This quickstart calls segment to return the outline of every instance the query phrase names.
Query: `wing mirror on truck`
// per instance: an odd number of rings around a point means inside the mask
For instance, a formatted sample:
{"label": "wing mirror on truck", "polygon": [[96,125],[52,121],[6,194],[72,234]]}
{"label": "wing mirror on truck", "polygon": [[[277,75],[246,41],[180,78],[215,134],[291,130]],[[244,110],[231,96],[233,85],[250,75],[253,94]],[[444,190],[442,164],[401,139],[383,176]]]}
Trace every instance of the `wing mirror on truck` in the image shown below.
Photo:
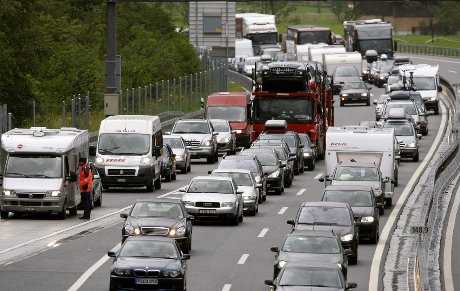
{"label": "wing mirror on truck", "polygon": [[161,147],[157,146],[155,146],[154,148],[153,146],[152,152],[152,156],[156,157],[160,157],[161,155]]}
{"label": "wing mirror on truck", "polygon": [[442,92],[442,86],[440,85],[437,86],[437,91],[440,92]]}

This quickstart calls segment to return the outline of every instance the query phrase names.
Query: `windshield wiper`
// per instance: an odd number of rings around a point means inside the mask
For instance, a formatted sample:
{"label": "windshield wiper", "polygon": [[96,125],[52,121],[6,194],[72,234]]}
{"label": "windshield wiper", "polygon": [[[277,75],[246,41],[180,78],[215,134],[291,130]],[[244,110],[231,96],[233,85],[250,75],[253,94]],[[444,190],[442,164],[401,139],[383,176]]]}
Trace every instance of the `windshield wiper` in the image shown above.
{"label": "windshield wiper", "polygon": [[30,176],[22,173],[13,172],[10,172],[6,173],[6,176],[12,175],[24,177],[26,178],[30,178]]}
{"label": "windshield wiper", "polygon": [[107,149],[99,149],[100,154],[101,153],[110,154],[115,154],[113,152]]}
{"label": "windshield wiper", "polygon": [[34,177],[43,178],[54,178],[56,177],[47,176],[49,175],[39,174],[32,174],[34,175],[29,175],[29,177],[33,177],[36,178]]}

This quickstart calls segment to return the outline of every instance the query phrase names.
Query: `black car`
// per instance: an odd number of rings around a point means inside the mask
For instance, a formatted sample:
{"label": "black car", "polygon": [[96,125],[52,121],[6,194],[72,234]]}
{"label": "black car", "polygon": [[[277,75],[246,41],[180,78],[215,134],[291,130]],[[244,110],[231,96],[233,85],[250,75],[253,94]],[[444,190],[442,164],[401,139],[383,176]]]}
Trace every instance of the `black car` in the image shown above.
{"label": "black car", "polygon": [[359,229],[359,239],[368,239],[373,243],[377,243],[379,238],[379,209],[376,203],[372,187],[366,186],[351,186],[340,185],[336,186],[328,186],[324,191],[322,201],[329,202],[344,202],[349,204],[352,209],[355,222]]}
{"label": "black car", "polygon": [[114,258],[110,273],[110,291],[121,290],[181,290],[183,291],[187,289],[186,278],[186,261],[191,257],[187,254],[182,254],[174,240],[170,238],[151,236],[141,236],[137,237],[130,237],[123,243],[118,252],[112,251],[108,251],[108,256]]}
{"label": "black car", "polygon": [[428,120],[426,117],[427,114],[425,104],[421,95],[419,92],[413,91],[407,90],[409,91],[394,91],[388,94],[388,96],[391,101],[402,100],[412,100],[416,107],[418,114],[416,122],[416,128],[418,128],[420,133],[425,136],[428,135]]}
{"label": "black car", "polygon": [[304,165],[309,171],[313,171],[315,169],[316,157],[316,145],[312,143],[308,134],[303,133],[299,133],[299,136],[303,146]]}
{"label": "black car", "polygon": [[327,291],[338,290],[350,290],[357,287],[357,283],[347,283],[340,269],[337,265],[330,264],[312,265],[307,262],[304,264],[289,264],[281,270],[280,274],[276,278],[275,280],[265,280],[265,284],[271,287],[271,290],[282,291],[308,290],[317,291],[323,290]]}
{"label": "black car", "polygon": [[264,175],[268,176],[267,177],[267,191],[274,192],[281,195],[284,191],[284,169],[286,165],[282,163],[279,157],[277,152],[272,149],[250,148],[251,149],[246,149],[241,152],[240,156],[255,155],[258,159],[262,165]]}
{"label": "black car", "polygon": [[163,236],[172,238],[176,240],[181,249],[184,253],[188,253],[191,249],[192,237],[192,216],[187,214],[186,210],[180,200],[155,198],[151,200],[143,200],[135,202],[132,206],[129,212],[122,212],[120,216],[126,219],[122,228],[122,241],[131,236],[140,236],[144,235],[153,236]]}
{"label": "black car", "polygon": [[171,180],[176,180],[176,163],[175,159],[176,155],[173,153],[172,149],[168,144],[164,144],[163,147],[162,155],[160,156],[161,162],[161,177],[165,179],[166,182],[173,181]]}
{"label": "black car", "polygon": [[284,140],[289,147],[291,154],[289,154],[296,157],[294,164],[294,174],[304,173],[303,146],[299,137],[297,133],[292,131],[288,131],[283,133],[269,132],[264,132],[259,135],[258,140]]}
{"label": "black car", "polygon": [[335,94],[339,94],[342,89],[344,84],[351,82],[360,82],[361,80],[361,72],[353,66],[351,65],[346,65],[342,66],[337,66],[333,73],[333,93]]}
{"label": "black car", "polygon": [[319,231],[308,230],[304,231],[295,231],[287,235],[286,236],[282,244],[281,248],[273,247],[270,250],[275,253],[274,262],[274,279],[276,278],[280,271],[286,264],[307,262],[312,263],[321,263],[325,262],[339,265],[345,278],[347,278],[348,258],[349,249],[344,253],[340,240],[334,233],[327,231]]}
{"label": "black car", "polygon": [[356,264],[358,257],[359,232],[356,226],[355,227],[353,213],[351,208],[347,203],[329,202],[304,202],[301,205],[297,213],[295,220],[289,220],[286,222],[292,226],[292,230],[317,230],[332,231],[339,236],[343,247],[346,250],[351,250],[352,253],[349,257],[350,264]]}
{"label": "black car", "polygon": [[340,93],[340,106],[344,106],[345,104],[354,103],[365,103],[368,107],[370,104],[371,93],[370,92],[371,88],[367,87],[363,81],[358,81],[356,82],[348,82],[344,84],[341,92]]}

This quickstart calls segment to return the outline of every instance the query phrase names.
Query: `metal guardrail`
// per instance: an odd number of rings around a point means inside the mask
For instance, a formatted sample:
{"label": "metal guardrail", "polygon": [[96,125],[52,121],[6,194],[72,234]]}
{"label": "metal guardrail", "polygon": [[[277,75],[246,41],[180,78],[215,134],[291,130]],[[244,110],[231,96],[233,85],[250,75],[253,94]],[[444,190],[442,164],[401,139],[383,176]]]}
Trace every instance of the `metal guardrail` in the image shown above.
{"label": "metal guardrail", "polygon": [[440,56],[445,57],[460,58],[460,48],[453,48],[441,47],[422,45],[406,44],[398,42],[398,52],[406,53],[423,55]]}
{"label": "metal guardrail", "polygon": [[232,70],[228,69],[227,72],[227,77],[229,81],[232,81],[238,83],[242,86],[248,91],[252,91],[253,84],[253,80],[250,78],[244,75]]}

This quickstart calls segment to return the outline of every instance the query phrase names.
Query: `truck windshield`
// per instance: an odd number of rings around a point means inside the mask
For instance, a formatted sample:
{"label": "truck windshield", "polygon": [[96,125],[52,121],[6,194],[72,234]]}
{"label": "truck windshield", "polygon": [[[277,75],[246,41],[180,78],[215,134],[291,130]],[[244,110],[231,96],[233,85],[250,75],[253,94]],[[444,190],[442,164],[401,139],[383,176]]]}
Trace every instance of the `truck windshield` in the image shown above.
{"label": "truck windshield", "polygon": [[6,177],[13,177],[17,178],[21,177],[30,178],[62,178],[62,158],[58,156],[48,155],[10,155],[7,162],[5,174]]}
{"label": "truck windshield", "polygon": [[297,44],[310,44],[322,43],[331,44],[331,38],[330,31],[303,31],[305,32],[300,32],[298,35],[298,39]]}
{"label": "truck windshield", "polygon": [[130,134],[110,133],[102,134],[99,136],[98,151],[100,154],[107,155],[107,154],[114,155],[144,155],[148,153],[150,149],[150,139],[149,135],[143,134]]}
{"label": "truck windshield", "polygon": [[435,78],[431,77],[414,77],[413,80],[417,91],[418,90],[436,90],[435,83]]}
{"label": "truck windshield", "polygon": [[360,41],[359,39],[360,51],[364,52],[368,50],[375,50],[379,53],[389,52],[393,51],[392,44],[392,40],[390,39],[361,39]]}
{"label": "truck windshield", "polygon": [[209,106],[207,109],[207,117],[210,119],[223,119],[229,121],[236,121],[241,122],[246,121],[246,114],[245,109],[244,107],[234,106]]}
{"label": "truck windshield", "polygon": [[270,44],[277,44],[277,40],[278,36],[277,37],[277,32],[269,32],[267,33],[263,33],[247,34],[246,37],[247,38],[251,40],[252,40],[253,46],[259,45]]}
{"label": "truck windshield", "polygon": [[302,122],[311,121],[313,118],[313,110],[312,106],[311,101],[303,99],[293,99],[289,98],[285,99],[270,99],[255,99],[254,106],[254,116],[256,121],[264,121],[272,119],[279,119],[288,121],[293,122]]}

